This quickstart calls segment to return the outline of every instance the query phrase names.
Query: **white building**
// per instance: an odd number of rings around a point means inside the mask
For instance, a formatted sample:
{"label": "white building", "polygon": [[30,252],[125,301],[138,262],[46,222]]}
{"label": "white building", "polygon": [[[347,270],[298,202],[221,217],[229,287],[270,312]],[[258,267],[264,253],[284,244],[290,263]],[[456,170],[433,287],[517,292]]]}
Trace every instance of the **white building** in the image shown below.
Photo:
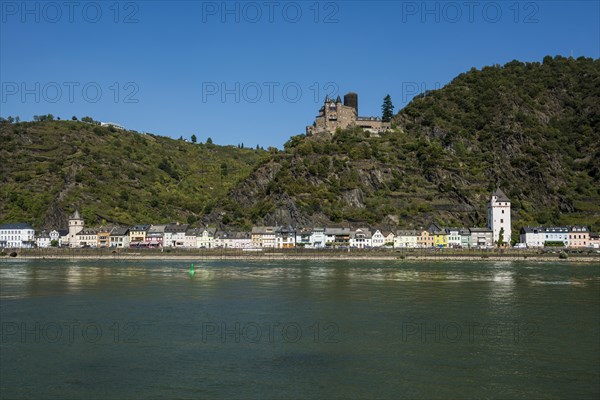
{"label": "white building", "polygon": [[164,232],[163,247],[184,247],[185,241],[186,232],[188,227],[188,224],[171,223],[166,226]]}
{"label": "white building", "polygon": [[10,223],[8,224],[0,225],[0,248],[30,248],[34,246],[35,242],[35,231],[31,225],[24,223]]}
{"label": "white building", "polygon": [[385,242],[385,237],[383,233],[379,230],[377,230],[373,233],[371,241],[372,243],[372,247],[380,247],[384,246]]}
{"label": "white building", "polygon": [[197,248],[211,248],[215,247],[215,239],[216,229],[212,228],[204,228],[198,230],[197,243]]}
{"label": "white building", "polygon": [[350,241],[350,247],[357,248],[367,248],[372,247],[372,235],[370,230],[366,228],[358,228],[351,234]]}
{"label": "white building", "polygon": [[346,247],[350,245],[350,240],[351,232],[350,228],[325,228],[325,242],[326,246],[333,247],[333,248],[338,247]]}
{"label": "white building", "polygon": [[[59,247],[62,245],[61,240],[61,233],[57,230],[53,230],[49,232],[49,235],[51,243],[54,242],[56,242]],[[68,232],[67,230],[67,234],[68,236]]]}
{"label": "white building", "polygon": [[246,232],[226,232],[220,231],[215,234],[215,246],[218,247],[233,249],[244,249],[253,247],[251,234]]}
{"label": "white building", "polygon": [[544,227],[523,227],[520,231],[520,242],[525,243],[527,247],[531,247],[533,248],[540,247],[544,247],[545,237]]}
{"label": "white building", "polygon": [[68,247],[79,247],[78,239],[76,235],[84,229],[84,222],[79,213],[77,209],[69,218],[68,223],[69,227],[68,242]]}
{"label": "white building", "polygon": [[311,240],[312,246],[310,247],[317,248],[321,248],[325,247],[326,241],[325,228],[324,228],[317,227],[312,229]]}
{"label": "white building", "polygon": [[446,228],[447,238],[447,244],[449,248],[461,248],[462,246],[462,242],[461,237],[460,228]]}
{"label": "white building", "polygon": [[511,242],[511,203],[507,196],[498,188],[492,195],[489,203],[488,204],[488,228],[493,232],[493,243],[496,244],[499,239],[501,230],[503,230],[503,242],[510,244]]}
{"label": "white building", "polygon": [[130,228],[126,227],[114,226],[110,233],[110,247],[123,248],[128,248],[130,242],[129,229]]}
{"label": "white building", "polygon": [[40,232],[40,233],[36,235],[35,240],[36,246],[39,248],[49,248],[51,245],[51,239],[49,234],[44,230]]}
{"label": "white building", "polygon": [[414,248],[418,247],[417,242],[420,235],[419,231],[409,230],[401,230],[396,233],[394,240],[394,248]]}
{"label": "white building", "polygon": [[569,227],[544,227],[544,239],[545,243],[551,242],[555,243],[562,242],[565,248],[569,246]]}
{"label": "white building", "polygon": [[98,234],[97,236],[98,230],[96,229],[84,229],[80,231],[74,236],[76,241],[74,246],[71,246],[71,241],[70,244],[71,247],[86,248],[96,248],[98,240]]}

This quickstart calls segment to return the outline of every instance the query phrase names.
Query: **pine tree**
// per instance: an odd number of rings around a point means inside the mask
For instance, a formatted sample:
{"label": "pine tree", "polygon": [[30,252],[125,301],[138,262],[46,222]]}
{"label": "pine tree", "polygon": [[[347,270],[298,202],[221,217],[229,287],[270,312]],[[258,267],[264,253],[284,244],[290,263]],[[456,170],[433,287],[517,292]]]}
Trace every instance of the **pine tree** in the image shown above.
{"label": "pine tree", "polygon": [[392,103],[391,97],[388,93],[384,99],[382,107],[382,121],[385,122],[390,122],[393,116],[393,113],[394,107]]}
{"label": "pine tree", "polygon": [[197,138],[195,134],[192,134],[191,137],[191,141],[192,143],[196,143],[197,142]]}

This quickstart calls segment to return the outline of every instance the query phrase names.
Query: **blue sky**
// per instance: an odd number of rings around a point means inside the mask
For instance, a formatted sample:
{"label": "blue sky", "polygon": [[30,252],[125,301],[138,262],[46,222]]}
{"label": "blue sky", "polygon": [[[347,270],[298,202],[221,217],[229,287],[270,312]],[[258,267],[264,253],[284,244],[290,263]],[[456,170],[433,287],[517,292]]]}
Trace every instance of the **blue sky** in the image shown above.
{"label": "blue sky", "polygon": [[457,75],[474,67],[505,63],[512,60],[541,61],[545,55],[600,57],[600,9],[598,1],[451,1],[447,2],[275,1],[240,2],[202,1],[122,1],[28,2],[0,0],[0,116],[17,116],[30,121],[35,114],[51,114],[64,118],[90,116],[97,120],[118,122],[128,128],[174,137],[197,135],[202,142],[210,136],[216,144],[280,146],[292,135],[302,133],[317,113],[326,94],[358,92],[360,115],[379,115],[383,97],[389,92],[398,111],[418,92],[441,87]]}

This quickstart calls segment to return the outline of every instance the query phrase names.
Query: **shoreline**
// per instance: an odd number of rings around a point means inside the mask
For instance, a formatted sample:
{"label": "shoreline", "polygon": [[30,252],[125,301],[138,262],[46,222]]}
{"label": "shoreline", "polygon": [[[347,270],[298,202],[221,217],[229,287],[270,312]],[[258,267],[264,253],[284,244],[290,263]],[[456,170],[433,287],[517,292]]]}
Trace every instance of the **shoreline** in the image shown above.
{"label": "shoreline", "polygon": [[39,261],[50,260],[115,261],[156,260],[201,261],[216,261],[220,260],[239,261],[275,261],[298,260],[327,261],[421,261],[449,261],[474,262],[491,261],[495,262],[502,261],[554,262],[573,263],[600,263],[600,255],[570,257],[566,259],[561,259],[556,255],[549,256],[541,255],[483,255],[479,254],[465,255],[414,255],[410,254],[400,255],[377,255],[357,254],[353,255],[343,254],[298,254],[270,253],[268,254],[246,254],[242,255],[226,254],[213,255],[193,254],[182,255],[178,254],[110,254],[38,255],[20,254],[16,257],[5,256],[0,259],[6,262],[24,260],[35,260]]}

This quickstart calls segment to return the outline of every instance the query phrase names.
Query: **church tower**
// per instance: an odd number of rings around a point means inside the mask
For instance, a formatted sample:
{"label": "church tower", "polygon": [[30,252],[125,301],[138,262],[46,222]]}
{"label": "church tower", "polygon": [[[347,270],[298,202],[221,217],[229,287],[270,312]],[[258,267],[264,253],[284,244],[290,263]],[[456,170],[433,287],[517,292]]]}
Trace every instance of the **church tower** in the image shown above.
{"label": "church tower", "polygon": [[69,233],[68,237],[69,247],[76,247],[77,241],[75,235],[84,229],[84,222],[80,215],[77,209],[69,218],[68,222],[69,228]]}
{"label": "church tower", "polygon": [[499,239],[501,230],[503,229],[503,242],[510,245],[511,239],[511,203],[509,199],[502,190],[498,188],[492,195],[488,205],[488,228],[492,230],[493,234],[493,241],[495,245]]}

